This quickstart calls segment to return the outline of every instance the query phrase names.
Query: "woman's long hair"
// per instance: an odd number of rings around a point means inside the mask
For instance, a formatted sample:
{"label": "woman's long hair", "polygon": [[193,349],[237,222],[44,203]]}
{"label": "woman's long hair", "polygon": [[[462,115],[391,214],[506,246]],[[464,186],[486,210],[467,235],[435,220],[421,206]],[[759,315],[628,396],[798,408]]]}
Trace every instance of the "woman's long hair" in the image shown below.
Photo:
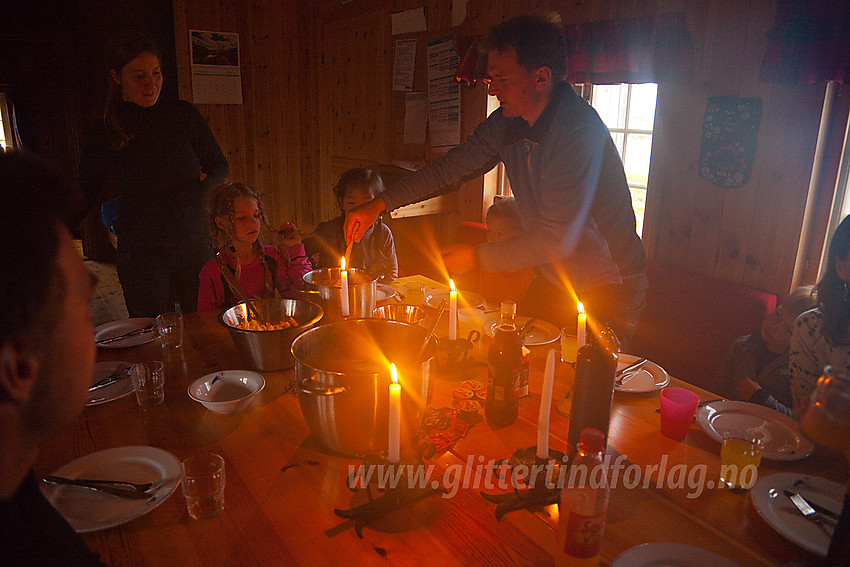
{"label": "woman's long hair", "polygon": [[827,268],[823,277],[817,285],[818,305],[823,315],[824,327],[824,335],[834,345],[847,343],[848,327],[850,320],[850,290],[847,283],[837,275],[837,260],[847,260],[850,249],[850,214],[842,220],[837,228],[830,243],[827,261]]}
{"label": "woman's long hair", "polygon": [[110,148],[116,150],[125,148],[133,138],[133,133],[128,129],[128,125],[121,122],[118,112],[118,108],[122,100],[121,86],[115,82],[111,75],[113,69],[119,76],[124,66],[143,53],[150,53],[156,56],[161,65],[162,59],[161,52],[152,40],[138,32],[126,32],[113,38],[107,48],[106,64],[107,68],[108,92],[103,118],[104,123],[110,138]]}

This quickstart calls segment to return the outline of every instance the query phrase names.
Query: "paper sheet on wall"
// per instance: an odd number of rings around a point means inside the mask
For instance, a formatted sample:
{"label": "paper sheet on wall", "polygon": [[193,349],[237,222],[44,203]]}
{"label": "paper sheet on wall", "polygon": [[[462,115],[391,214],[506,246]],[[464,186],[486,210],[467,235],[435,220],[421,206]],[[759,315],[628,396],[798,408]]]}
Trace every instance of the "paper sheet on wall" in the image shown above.
{"label": "paper sheet on wall", "polygon": [[238,33],[190,30],[191,62],[193,102],[197,104],[242,104],[242,96],[241,73],[239,61],[239,40]]}
{"label": "paper sheet on wall", "polygon": [[420,7],[402,12],[392,13],[391,15],[392,35],[396,35],[426,31],[427,28],[424,7]]}
{"label": "paper sheet on wall", "polygon": [[455,27],[459,26],[464,21],[466,17],[467,5],[468,0],[453,0],[452,5],[452,26]]}
{"label": "paper sheet on wall", "polygon": [[460,143],[460,88],[454,77],[459,58],[453,48],[453,37],[442,38],[428,43],[428,90],[429,112],[429,126],[431,145],[433,151],[441,153]]}
{"label": "paper sheet on wall", "polygon": [[417,45],[417,40],[413,39],[399,40],[395,41],[393,80],[392,91],[412,91],[413,87],[416,49]]}
{"label": "paper sheet on wall", "polygon": [[425,142],[428,113],[427,94],[421,92],[407,93],[405,103],[404,132],[404,144],[424,144]]}

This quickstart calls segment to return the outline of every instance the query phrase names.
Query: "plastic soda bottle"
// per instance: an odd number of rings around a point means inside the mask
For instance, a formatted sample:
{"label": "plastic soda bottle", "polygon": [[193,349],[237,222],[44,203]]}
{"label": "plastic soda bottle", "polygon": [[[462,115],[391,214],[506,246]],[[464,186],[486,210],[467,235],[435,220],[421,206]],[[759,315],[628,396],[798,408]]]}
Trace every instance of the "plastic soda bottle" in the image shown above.
{"label": "plastic soda bottle", "polygon": [[603,458],[605,436],[600,430],[588,427],[582,430],[580,443],[561,492],[559,508],[560,512],[559,527],[560,539],[563,551],[569,558],[568,565],[597,565],[605,526],[609,496],[608,477]]}
{"label": "plastic soda bottle", "polygon": [[495,328],[494,339],[488,353],[488,382],[485,415],[488,422],[493,425],[508,425],[514,422],[518,414],[520,378],[520,371],[522,364],[522,344],[514,320],[516,306],[515,302],[503,302],[502,305],[499,325]]}

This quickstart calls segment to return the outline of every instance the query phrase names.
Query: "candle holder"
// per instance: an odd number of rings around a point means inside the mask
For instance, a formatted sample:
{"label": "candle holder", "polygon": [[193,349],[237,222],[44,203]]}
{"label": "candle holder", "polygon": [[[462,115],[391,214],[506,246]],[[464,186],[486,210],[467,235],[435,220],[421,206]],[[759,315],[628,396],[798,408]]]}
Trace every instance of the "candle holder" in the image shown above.
{"label": "candle holder", "polygon": [[[369,524],[406,506],[433,494],[448,492],[437,480],[430,480],[425,488],[412,481],[408,474],[415,466],[423,466],[423,457],[424,450],[420,449],[419,453],[413,461],[406,462],[402,460],[395,464],[388,463],[383,455],[364,461],[364,466],[382,466],[401,467],[403,471],[394,485],[383,486],[373,477],[382,475],[373,475],[364,480],[359,469],[347,477],[347,486],[353,493],[363,489],[368,499],[364,504],[348,509],[333,509],[336,515],[354,521],[355,531],[359,537],[363,538],[363,529]],[[374,496],[372,487],[373,483],[376,490],[383,493],[379,496]],[[395,480],[396,474],[386,476]]]}
{"label": "candle holder", "polygon": [[[548,459],[539,459],[536,454],[536,447],[528,447],[516,451],[507,462],[501,460],[495,470],[502,480],[505,474],[510,474],[511,485],[514,492],[499,494],[491,494],[481,491],[481,495],[484,499],[496,504],[495,515],[499,522],[507,512],[523,509],[541,508],[560,501],[560,489],[557,482],[560,477],[562,467],[566,465],[568,460],[563,452],[550,449]],[[526,478],[526,488],[522,488],[518,482],[520,478]],[[526,470],[525,475],[517,475],[518,470]],[[547,481],[553,482],[555,486],[548,486]],[[506,463],[509,472],[503,471]]]}
{"label": "candle holder", "polygon": [[448,378],[466,375],[469,371],[485,364],[476,360],[472,355],[475,343],[479,341],[481,336],[477,330],[471,330],[467,338],[452,340],[447,337],[440,337],[437,344],[437,369],[439,373]]}

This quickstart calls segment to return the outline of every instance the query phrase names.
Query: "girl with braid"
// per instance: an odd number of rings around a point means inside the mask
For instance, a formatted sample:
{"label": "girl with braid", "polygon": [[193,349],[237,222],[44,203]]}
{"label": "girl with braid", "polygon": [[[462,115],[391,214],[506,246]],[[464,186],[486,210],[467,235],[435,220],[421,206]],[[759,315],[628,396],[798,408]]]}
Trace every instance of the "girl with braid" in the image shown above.
{"label": "girl with braid", "polygon": [[262,224],[268,226],[259,194],[253,189],[241,183],[227,183],[217,188],[210,198],[208,215],[210,235],[213,248],[218,251],[217,257],[210,260],[201,270],[198,300],[198,310],[222,310],[238,303],[237,295],[229,286],[221,270],[230,270],[247,298],[258,299],[277,295],[288,298],[299,298],[304,274],[312,269],[306,256],[299,231],[293,223],[283,222],[280,231],[273,231],[277,235],[278,247],[260,244],[258,238]]}

